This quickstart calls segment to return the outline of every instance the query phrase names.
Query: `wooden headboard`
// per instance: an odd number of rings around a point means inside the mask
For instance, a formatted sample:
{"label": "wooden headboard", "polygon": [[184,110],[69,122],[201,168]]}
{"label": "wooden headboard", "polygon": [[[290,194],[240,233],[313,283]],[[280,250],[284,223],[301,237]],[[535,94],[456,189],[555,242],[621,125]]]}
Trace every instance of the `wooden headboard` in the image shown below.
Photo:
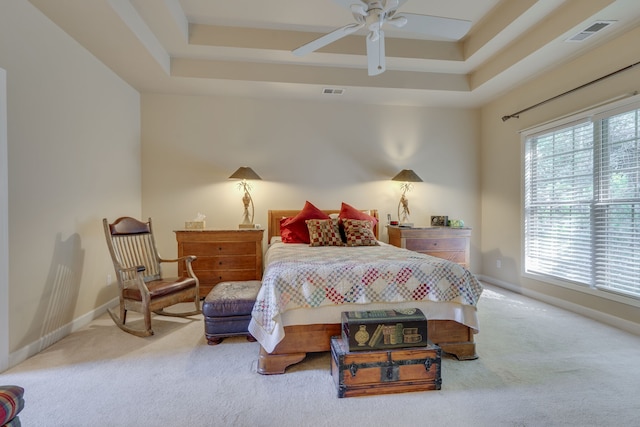
{"label": "wooden headboard", "polygon": [[[280,220],[285,217],[292,217],[296,215],[300,212],[300,209],[296,210],[268,210],[268,238],[267,242],[270,243],[273,236],[280,236]],[[377,210],[364,211],[378,220],[378,222],[374,227],[373,231],[376,238],[379,238],[379,219]],[[339,214],[341,210],[321,210],[327,214]]]}

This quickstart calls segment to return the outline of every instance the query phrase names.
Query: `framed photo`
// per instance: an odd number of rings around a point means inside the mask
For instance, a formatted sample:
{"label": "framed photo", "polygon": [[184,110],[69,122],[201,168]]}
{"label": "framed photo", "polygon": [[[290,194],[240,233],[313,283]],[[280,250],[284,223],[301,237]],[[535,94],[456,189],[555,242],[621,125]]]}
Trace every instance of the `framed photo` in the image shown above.
{"label": "framed photo", "polygon": [[448,217],[446,216],[431,216],[431,226],[447,226],[448,224]]}

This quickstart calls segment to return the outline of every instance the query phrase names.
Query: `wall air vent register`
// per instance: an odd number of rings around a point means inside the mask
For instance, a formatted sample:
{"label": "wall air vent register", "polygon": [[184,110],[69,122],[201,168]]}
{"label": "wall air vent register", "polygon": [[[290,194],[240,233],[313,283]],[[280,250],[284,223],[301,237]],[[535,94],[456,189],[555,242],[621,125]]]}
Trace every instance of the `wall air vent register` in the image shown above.
{"label": "wall air vent register", "polygon": [[617,21],[596,21],[587,28],[572,36],[565,41],[572,42],[581,42],[591,37],[597,33],[615,23]]}
{"label": "wall air vent register", "polygon": [[324,94],[342,95],[344,93],[344,89],[338,88],[324,88],[322,92]]}

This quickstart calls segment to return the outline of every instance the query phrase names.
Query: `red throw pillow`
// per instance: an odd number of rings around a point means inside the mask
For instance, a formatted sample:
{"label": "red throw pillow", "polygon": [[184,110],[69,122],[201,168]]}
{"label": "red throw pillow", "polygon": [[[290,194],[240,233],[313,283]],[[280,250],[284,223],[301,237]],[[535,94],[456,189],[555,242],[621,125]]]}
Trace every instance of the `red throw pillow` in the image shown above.
{"label": "red throw pillow", "polygon": [[304,207],[295,217],[283,218],[280,222],[280,232],[283,243],[310,243],[309,231],[305,220],[314,219],[329,219],[330,217],[308,201],[307,200]]}
{"label": "red throw pillow", "polygon": [[342,201],[341,209],[339,215],[340,220],[343,221],[347,219],[365,220],[369,220],[372,224],[372,228],[377,224],[378,220],[374,217],[359,210],[343,202]]}
{"label": "red throw pillow", "polygon": [[298,241],[298,239],[292,228],[288,227],[289,222],[294,218],[292,217],[285,217],[280,220],[280,233],[282,242],[287,243],[302,243]]}

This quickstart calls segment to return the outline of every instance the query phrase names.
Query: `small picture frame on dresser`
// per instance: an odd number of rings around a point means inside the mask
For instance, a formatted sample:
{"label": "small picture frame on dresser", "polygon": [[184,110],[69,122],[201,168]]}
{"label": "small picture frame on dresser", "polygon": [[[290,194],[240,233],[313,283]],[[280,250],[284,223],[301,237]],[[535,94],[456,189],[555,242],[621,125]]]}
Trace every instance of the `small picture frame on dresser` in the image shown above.
{"label": "small picture frame on dresser", "polygon": [[447,226],[448,224],[448,216],[431,216],[431,226]]}

